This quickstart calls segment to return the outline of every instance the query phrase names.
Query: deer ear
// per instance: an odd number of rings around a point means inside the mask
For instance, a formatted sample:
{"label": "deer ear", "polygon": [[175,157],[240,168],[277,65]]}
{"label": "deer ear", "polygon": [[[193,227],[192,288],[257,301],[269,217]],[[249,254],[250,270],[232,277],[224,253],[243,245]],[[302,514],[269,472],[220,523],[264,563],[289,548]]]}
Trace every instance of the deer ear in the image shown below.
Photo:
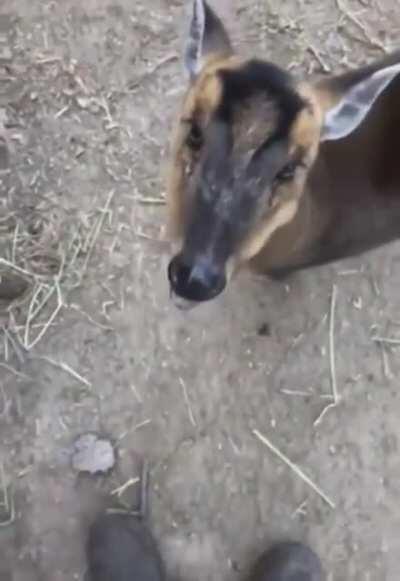
{"label": "deer ear", "polygon": [[400,71],[400,64],[395,64],[372,72],[360,79],[360,75],[354,74],[354,82],[350,82],[353,75],[349,74],[323,81],[318,87],[324,92],[325,100],[331,104],[325,107],[324,121],[320,141],[335,140],[346,137],[360,125],[372,107],[376,100]]}
{"label": "deer ear", "polygon": [[227,31],[219,18],[209,6],[205,0],[193,0],[193,9],[186,46],[184,58],[185,67],[191,79],[195,78],[201,70],[207,57],[215,54],[228,55],[232,53],[231,43]]}

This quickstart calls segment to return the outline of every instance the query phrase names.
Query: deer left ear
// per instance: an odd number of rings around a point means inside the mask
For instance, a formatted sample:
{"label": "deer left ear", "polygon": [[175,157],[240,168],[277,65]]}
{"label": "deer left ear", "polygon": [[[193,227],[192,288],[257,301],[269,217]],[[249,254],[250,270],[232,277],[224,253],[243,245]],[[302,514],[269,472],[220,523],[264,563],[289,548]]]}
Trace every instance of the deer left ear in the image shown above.
{"label": "deer left ear", "polygon": [[204,65],[205,60],[210,56],[214,54],[228,55],[232,53],[231,43],[227,31],[219,18],[209,6],[205,0],[193,0],[193,10],[185,52],[184,60],[186,69],[191,79],[194,79],[199,73]]}
{"label": "deer left ear", "polygon": [[355,130],[363,121],[377,99],[390,83],[400,72],[400,64],[396,64],[375,71],[360,80],[359,75],[353,83],[349,82],[350,75],[345,75],[323,81],[319,86],[333,105],[325,110],[323,127],[320,141],[335,140],[346,137]]}

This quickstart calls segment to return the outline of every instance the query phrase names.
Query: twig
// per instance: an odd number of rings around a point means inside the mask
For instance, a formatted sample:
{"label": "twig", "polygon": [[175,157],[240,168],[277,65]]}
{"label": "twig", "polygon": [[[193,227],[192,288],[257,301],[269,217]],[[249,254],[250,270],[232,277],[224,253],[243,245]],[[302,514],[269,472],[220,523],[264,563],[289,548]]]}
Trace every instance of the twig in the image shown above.
{"label": "twig", "polygon": [[330,368],[331,385],[332,393],[331,398],[333,401],[326,406],[315,421],[313,426],[316,426],[320,424],[323,418],[329,410],[337,406],[340,400],[337,389],[335,356],[335,313],[336,307],[337,289],[336,285],[333,285],[332,289],[330,313],[329,338],[329,346]]}
{"label": "twig", "polygon": [[346,270],[338,271],[337,274],[339,276],[350,276],[357,275],[361,273],[362,273],[362,269],[350,269]]}
{"label": "twig", "polygon": [[166,203],[166,199],[161,197],[154,197],[138,196],[134,196],[132,199],[138,203],[144,205],[165,205]]}
{"label": "twig", "polygon": [[333,285],[331,298],[330,317],[329,340],[330,361],[331,383],[333,397],[335,402],[339,402],[339,397],[337,389],[336,371],[335,356],[335,317],[337,294],[337,289],[336,285]]}
{"label": "twig", "polygon": [[342,0],[336,0],[336,4],[339,11],[349,20],[361,31],[365,38],[370,44],[372,46],[379,49],[386,54],[387,50],[383,43],[376,39],[372,38],[363,22],[361,22],[357,16],[349,11],[347,7],[342,3]]}
{"label": "twig", "polygon": [[131,384],[130,387],[137,400],[139,404],[143,403],[143,401],[135,385],[133,384]]}
{"label": "twig", "polygon": [[290,396],[306,397],[310,397],[313,395],[312,393],[298,390],[282,389],[279,391],[283,394]]}
{"label": "twig", "polygon": [[[32,330],[33,329],[40,329],[46,326],[48,324],[46,323],[35,323],[30,326]],[[26,329],[25,328],[25,324],[23,325],[16,325],[14,328],[14,330],[18,330],[18,331]],[[52,323],[51,326],[57,326],[56,323]]]}
{"label": "twig", "polygon": [[147,80],[164,65],[175,61],[179,58],[177,54],[173,53],[163,58],[159,61],[150,69],[144,73],[141,77],[130,82],[128,86],[128,91],[132,91],[138,88],[143,82]]}
{"label": "twig", "polygon": [[[18,347],[19,350],[19,346],[20,347],[24,348],[24,344],[23,339],[20,335],[13,310],[11,309],[9,312],[9,322],[8,326],[11,330],[12,328],[13,334],[14,334],[16,339],[15,343]],[[11,337],[11,335],[9,335],[9,340]]]}
{"label": "twig", "polygon": [[131,430],[129,431],[132,433],[136,432],[137,430],[150,424],[151,424],[152,420],[151,419],[147,419],[145,420],[134,426],[135,427]]}
{"label": "twig", "polygon": [[108,308],[116,304],[116,302],[111,300],[109,301],[107,301],[103,302],[101,312],[104,317],[108,320],[110,320],[110,317],[107,312]]}
{"label": "twig", "polygon": [[257,429],[253,430],[253,435],[263,443],[267,447],[284,463],[304,482],[333,509],[335,508],[335,503],[322,491],[320,487],[316,484],[303,472],[301,468],[294,463],[277,448],[267,439],[265,435],[261,434]]}
{"label": "twig", "polygon": [[179,378],[179,382],[182,388],[183,393],[185,401],[188,411],[190,421],[195,428],[197,424],[195,420],[188,395],[187,389],[185,384],[182,378]]}
{"label": "twig", "polygon": [[380,347],[382,356],[383,367],[384,377],[389,381],[391,381],[394,377],[390,367],[389,359],[385,343],[379,342]]}
{"label": "twig", "polygon": [[59,362],[47,356],[35,356],[36,359],[40,359],[46,361],[52,365],[61,369],[67,373],[86,386],[90,388],[93,386],[87,379],[82,376],[76,371],[70,367],[67,363],[60,361]]}
{"label": "twig", "polygon": [[36,64],[44,65],[47,64],[53,64],[57,62],[59,62],[63,59],[61,57],[53,56],[49,57],[44,57],[36,59]]}
{"label": "twig", "polygon": [[125,438],[128,434],[132,434],[143,427],[147,426],[147,425],[151,424],[152,420],[151,419],[147,419],[132,427],[134,428],[129,429],[121,434],[118,439],[118,441],[120,441]]}
{"label": "twig", "polygon": [[16,369],[7,364],[3,362],[0,362],[0,368],[6,369],[9,372],[22,379],[26,379],[29,380],[30,378],[25,374],[16,370]]}
{"label": "twig", "polygon": [[5,266],[30,278],[35,278],[35,276],[33,273],[26,270],[9,261],[5,259],[0,257],[0,267],[1,265]]}
{"label": "twig", "polygon": [[87,254],[82,268],[81,279],[86,271],[86,270],[95,244],[102,228],[111,203],[115,193],[115,190],[111,190],[107,198],[105,206],[100,210],[101,213],[93,230],[89,235],[88,239],[84,246],[86,247],[86,243],[88,244],[87,250]]}
{"label": "twig", "polygon": [[67,105],[62,108],[54,115],[54,119],[58,119],[59,118],[63,115],[70,109],[70,105]]}
{"label": "twig", "polygon": [[[20,347],[17,342],[12,336],[12,335],[9,331],[4,325],[2,328],[3,333],[4,333],[5,338],[6,336],[8,342],[10,342],[19,361],[21,365],[22,364],[24,363],[24,358]],[[16,329],[17,337],[19,337],[18,332]],[[13,326],[16,328],[16,325]]]}
{"label": "twig", "polygon": [[115,122],[114,121],[112,117],[108,103],[105,97],[101,97],[103,98],[97,100],[99,106],[103,109],[107,123],[107,128],[110,129],[117,127],[119,127],[119,124]]}
{"label": "twig", "polygon": [[325,62],[320,53],[312,44],[308,44],[307,48],[308,50],[319,64],[321,68],[324,73],[330,73],[332,69],[331,69],[330,65]]}
{"label": "twig", "polygon": [[378,283],[375,277],[376,276],[370,275],[370,279],[371,285],[376,296],[379,297],[380,297],[381,293]]}
{"label": "twig", "polygon": [[74,310],[78,312],[84,316],[95,326],[104,330],[114,330],[113,326],[105,325],[97,321],[86,312],[77,305],[73,304],[69,304],[69,308]]}
{"label": "twig", "polygon": [[142,238],[146,240],[149,240],[155,242],[162,242],[164,241],[160,238],[155,238],[155,237],[143,232],[143,231],[134,230],[133,232],[135,236],[139,237],[137,238]]}
{"label": "twig", "polygon": [[386,337],[374,336],[372,337],[372,341],[379,343],[381,343],[391,345],[400,345],[400,339]]}
{"label": "twig", "polygon": [[19,479],[24,477],[33,471],[34,467],[31,465],[23,469],[19,472],[17,474],[17,478],[19,478]]}
{"label": "twig", "polygon": [[14,265],[16,262],[16,247],[18,238],[19,228],[19,222],[17,222],[15,227],[13,239],[12,249],[11,256],[11,260]]}
{"label": "twig", "polygon": [[[24,347],[29,343],[29,336],[31,318],[33,320],[35,315],[33,314],[40,311],[40,309],[35,308],[38,297],[41,292],[43,287],[42,283],[39,283],[36,288],[32,295],[32,297],[28,309],[28,313],[26,319],[24,334]],[[46,297],[51,295],[54,291],[54,287],[53,286],[47,294]]]}
{"label": "twig", "polygon": [[25,349],[28,351],[32,350],[41,340],[44,336],[49,328],[53,323],[64,304],[63,302],[59,280],[55,280],[55,286],[57,293],[57,305],[46,323],[34,340],[27,344],[24,344]]}
{"label": "twig", "polygon": [[303,516],[307,514],[306,507],[307,509],[307,500],[305,500],[297,507],[293,513],[292,512],[291,518],[295,518],[298,514],[299,515]]}
{"label": "twig", "polygon": [[136,477],[134,478],[130,478],[127,482],[111,491],[110,494],[112,496],[116,496],[121,497],[127,489],[134,485],[135,485],[140,482],[140,478]]}

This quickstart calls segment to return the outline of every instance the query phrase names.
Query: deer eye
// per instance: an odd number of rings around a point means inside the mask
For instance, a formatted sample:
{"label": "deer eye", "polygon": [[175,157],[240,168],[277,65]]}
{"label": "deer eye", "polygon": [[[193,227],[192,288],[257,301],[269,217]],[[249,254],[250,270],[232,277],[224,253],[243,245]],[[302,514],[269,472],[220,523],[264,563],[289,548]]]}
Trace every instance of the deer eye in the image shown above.
{"label": "deer eye", "polygon": [[289,181],[293,179],[297,168],[299,166],[299,162],[293,160],[287,164],[280,170],[276,176],[276,181],[279,182],[284,182]]}
{"label": "deer eye", "polygon": [[187,136],[186,142],[189,148],[195,151],[200,150],[203,144],[203,134],[201,128],[195,123],[193,123]]}

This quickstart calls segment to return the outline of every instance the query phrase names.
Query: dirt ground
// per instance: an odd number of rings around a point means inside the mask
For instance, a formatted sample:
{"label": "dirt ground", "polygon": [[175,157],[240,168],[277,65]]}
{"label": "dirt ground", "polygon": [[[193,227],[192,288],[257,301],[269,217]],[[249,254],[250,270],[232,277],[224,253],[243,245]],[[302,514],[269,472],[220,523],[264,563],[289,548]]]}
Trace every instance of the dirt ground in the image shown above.
{"label": "dirt ground", "polygon": [[[298,539],[310,543],[321,556],[330,580],[398,581],[400,544],[399,480],[399,358],[395,346],[375,342],[373,336],[400,337],[399,296],[400,256],[397,244],[357,259],[297,275],[284,284],[241,275],[220,299],[184,315],[169,302],[166,269],[170,247],[162,241],[164,217],[162,169],[170,125],[184,85],[180,57],[184,10],[182,0],[63,0],[1,0],[0,13],[0,256],[27,271],[28,300],[0,311],[0,483],[3,495],[0,535],[0,581],[67,581],[84,579],[83,547],[87,522],[106,494],[139,474],[140,459],[146,457],[150,464],[150,518],[172,577],[192,581],[242,579],[254,555],[278,539]],[[238,44],[247,54],[256,51],[300,74],[340,70],[378,56],[395,46],[400,30],[397,0],[240,0],[227,8]],[[92,431],[108,435],[118,450],[117,469],[106,477],[78,477],[71,466],[71,448],[78,435]],[[312,479],[336,506],[332,507],[254,436],[256,429]],[[331,344],[335,345],[336,379],[341,402],[314,425],[331,392]],[[330,311],[333,286],[337,288],[332,344]]]}

